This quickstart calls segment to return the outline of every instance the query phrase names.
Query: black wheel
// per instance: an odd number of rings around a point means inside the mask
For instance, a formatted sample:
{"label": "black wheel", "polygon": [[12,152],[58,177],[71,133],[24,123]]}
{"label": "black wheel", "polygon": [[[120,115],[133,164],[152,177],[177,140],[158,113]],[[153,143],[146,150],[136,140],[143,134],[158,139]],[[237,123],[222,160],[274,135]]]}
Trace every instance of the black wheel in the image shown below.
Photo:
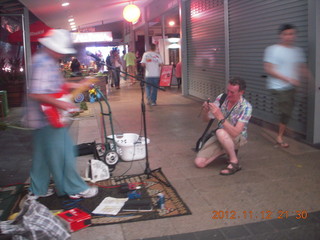
{"label": "black wheel", "polygon": [[117,152],[113,151],[107,151],[104,157],[104,159],[105,163],[109,166],[113,166],[116,165],[119,160],[119,156]]}

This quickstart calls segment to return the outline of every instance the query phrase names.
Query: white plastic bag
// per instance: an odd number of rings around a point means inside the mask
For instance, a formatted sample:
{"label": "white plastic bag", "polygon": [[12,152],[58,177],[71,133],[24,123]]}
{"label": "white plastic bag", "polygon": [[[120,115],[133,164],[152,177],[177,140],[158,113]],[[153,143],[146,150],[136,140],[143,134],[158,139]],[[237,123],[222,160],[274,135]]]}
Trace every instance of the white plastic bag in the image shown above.
{"label": "white plastic bag", "polygon": [[88,179],[90,181],[96,183],[94,182],[105,180],[110,178],[110,175],[108,166],[103,162],[100,160],[92,159],[88,161],[88,166],[86,170],[86,179]]}

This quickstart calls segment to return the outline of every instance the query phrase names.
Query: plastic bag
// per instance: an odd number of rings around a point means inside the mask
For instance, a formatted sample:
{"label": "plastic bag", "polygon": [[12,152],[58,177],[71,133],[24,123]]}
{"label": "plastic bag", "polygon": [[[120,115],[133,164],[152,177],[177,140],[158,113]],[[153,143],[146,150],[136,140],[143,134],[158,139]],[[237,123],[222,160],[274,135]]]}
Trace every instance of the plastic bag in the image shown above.
{"label": "plastic bag", "polygon": [[0,222],[0,227],[2,235],[3,234],[11,235],[13,240],[22,240],[26,239],[31,240],[63,240],[70,239],[70,235],[67,229],[60,220],[51,213],[48,208],[43,205],[32,198],[28,198],[24,203],[23,207],[18,216],[14,220],[4,221]]}

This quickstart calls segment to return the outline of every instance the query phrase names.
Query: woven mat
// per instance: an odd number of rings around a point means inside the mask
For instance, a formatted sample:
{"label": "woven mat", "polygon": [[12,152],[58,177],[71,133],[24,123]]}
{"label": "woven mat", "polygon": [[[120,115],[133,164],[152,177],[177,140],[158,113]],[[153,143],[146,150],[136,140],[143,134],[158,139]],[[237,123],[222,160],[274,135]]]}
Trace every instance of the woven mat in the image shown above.
{"label": "woven mat", "polygon": [[[150,199],[153,206],[153,211],[133,212],[121,211],[115,216],[92,216],[92,226],[111,224],[130,222],[145,220],[159,219],[169,217],[187,215],[191,214],[190,210],[180,197],[176,190],[170,185],[171,184],[159,168],[151,172],[148,177],[146,174],[133,175],[118,177],[113,177],[107,180],[98,182],[99,190],[99,194],[93,198],[83,199],[79,201],[71,200],[67,197],[58,197],[55,195],[45,198],[40,198],[39,202],[45,205],[51,210],[67,210],[76,207],[80,208],[90,213],[101,203],[104,198],[108,197],[123,198],[127,197],[127,193],[121,192],[119,184],[130,183],[138,184],[143,187],[138,191],[141,195],[141,199]],[[165,208],[162,209],[157,206],[157,193],[163,193],[165,197]]]}

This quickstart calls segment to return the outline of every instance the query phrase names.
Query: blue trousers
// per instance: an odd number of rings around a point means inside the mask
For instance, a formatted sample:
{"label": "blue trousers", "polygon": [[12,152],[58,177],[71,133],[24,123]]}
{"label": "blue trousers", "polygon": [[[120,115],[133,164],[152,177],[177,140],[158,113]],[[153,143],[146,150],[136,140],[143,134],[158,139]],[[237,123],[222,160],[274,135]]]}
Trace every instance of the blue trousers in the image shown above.
{"label": "blue trousers", "polygon": [[88,186],[77,172],[76,163],[75,148],[67,128],[54,128],[50,126],[45,127],[40,129],[34,130],[33,139],[33,160],[30,174],[31,178],[31,182],[30,191],[36,195],[44,195],[47,193],[48,187],[51,177],[53,178],[56,188],[57,193],[59,196],[76,194],[85,190],[88,189]]}
{"label": "blue trousers", "polygon": [[[153,103],[156,103],[157,99],[157,93],[158,89],[157,88],[152,86],[148,84],[146,84],[146,95],[147,99]],[[159,86],[159,82],[160,78],[158,77],[146,77],[145,79],[146,83],[149,83],[153,85],[158,87]]]}

